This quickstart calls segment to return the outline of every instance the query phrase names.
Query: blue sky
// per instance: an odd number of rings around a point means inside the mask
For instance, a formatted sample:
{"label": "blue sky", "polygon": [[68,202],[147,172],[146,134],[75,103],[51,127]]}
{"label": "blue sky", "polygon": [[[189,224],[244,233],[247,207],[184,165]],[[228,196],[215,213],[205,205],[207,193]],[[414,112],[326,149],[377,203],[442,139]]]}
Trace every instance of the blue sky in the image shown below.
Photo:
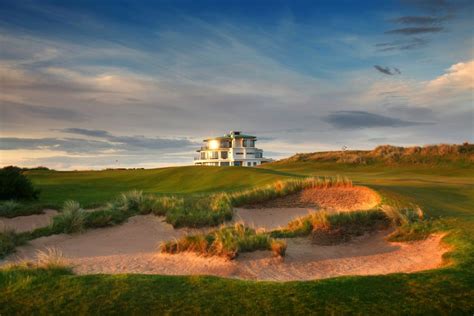
{"label": "blue sky", "polygon": [[233,128],[260,136],[260,145],[275,159],[298,152],[348,148],[371,148],[380,144],[406,145],[469,141],[473,140],[473,87],[474,83],[473,8],[469,1],[102,1],[0,1],[0,35],[1,115],[0,163],[28,166],[45,165],[60,169],[79,169],[124,166],[150,167],[191,163],[194,149],[202,138],[222,134]]}

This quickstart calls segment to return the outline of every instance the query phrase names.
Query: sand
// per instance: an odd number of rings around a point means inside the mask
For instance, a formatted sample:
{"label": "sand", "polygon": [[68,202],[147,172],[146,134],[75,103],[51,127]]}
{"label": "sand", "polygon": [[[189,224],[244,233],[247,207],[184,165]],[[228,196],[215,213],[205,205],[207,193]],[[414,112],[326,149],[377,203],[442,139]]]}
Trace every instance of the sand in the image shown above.
{"label": "sand", "polygon": [[245,206],[249,209],[254,208],[260,209],[265,208],[313,208],[324,209],[330,211],[343,211],[366,210],[376,207],[381,201],[380,196],[374,191],[366,187],[354,186],[356,187],[349,187],[319,188],[307,189],[295,194],[286,196],[262,203]]}
{"label": "sand", "polygon": [[268,231],[283,227],[295,218],[308,215],[310,213],[318,210],[315,208],[271,208],[257,209],[235,208],[234,222],[242,222],[247,226],[255,228],[263,228]]}
{"label": "sand", "polygon": [[62,252],[77,274],[106,273],[112,274],[125,273],[162,274],[169,275],[211,275],[242,279],[283,281],[320,279],[343,275],[365,275],[401,272],[412,272],[435,268],[442,265],[442,254],[448,250],[440,244],[441,235],[434,235],[425,240],[409,243],[390,243],[384,240],[387,231],[361,237],[348,243],[332,246],[318,246],[311,243],[309,238],[288,239],[287,255],[284,259],[273,257],[270,251],[262,251],[241,254],[236,260],[229,261],[218,257],[203,257],[190,253],[172,255],[159,253],[157,247],[160,242],[181,236],[188,233],[195,233],[196,230],[174,229],[168,224],[164,223],[162,218],[147,215],[131,217],[124,225],[87,231],[83,234],[65,235],[57,235],[35,239],[28,245],[19,247],[17,253],[8,257],[2,264],[25,260],[34,260],[38,250],[44,250],[48,247],[56,248]]}
{"label": "sand", "polygon": [[30,231],[40,227],[48,226],[50,224],[51,218],[57,214],[58,212],[54,210],[46,209],[43,214],[39,214],[24,216],[20,216],[13,218],[6,218],[0,217],[0,229],[2,228],[8,230],[13,230],[18,233],[23,232]]}
{"label": "sand", "polygon": [[[425,240],[407,243],[392,243],[385,240],[390,231],[383,231],[359,237],[347,243],[328,246],[314,245],[309,238],[299,238],[287,239],[288,246],[286,258],[275,258],[270,251],[260,251],[241,254],[233,261],[218,257],[203,257],[193,253],[161,254],[158,249],[160,242],[171,240],[185,235],[208,231],[213,229],[176,229],[164,222],[164,218],[151,215],[141,215],[132,217],[122,225],[100,229],[88,230],[81,234],[68,235],[64,234],[42,237],[31,241],[26,245],[17,248],[17,252],[0,262],[0,265],[27,260],[34,261],[38,251],[54,248],[61,251],[75,272],[81,274],[110,273],[108,274],[133,273],[175,275],[212,275],[240,279],[280,281],[321,279],[345,275],[369,275],[402,272],[413,272],[440,267],[443,263],[442,256],[448,249],[440,243],[442,235],[433,235]],[[242,221],[249,226],[271,230],[285,225],[294,218],[316,211],[321,207],[340,210],[368,209],[378,204],[380,200],[377,194],[368,188],[356,187],[306,190],[299,194],[265,203],[268,208],[236,208],[234,221]],[[12,219],[0,219],[3,223],[19,232],[47,225],[56,212],[49,210],[45,214],[19,217]]]}

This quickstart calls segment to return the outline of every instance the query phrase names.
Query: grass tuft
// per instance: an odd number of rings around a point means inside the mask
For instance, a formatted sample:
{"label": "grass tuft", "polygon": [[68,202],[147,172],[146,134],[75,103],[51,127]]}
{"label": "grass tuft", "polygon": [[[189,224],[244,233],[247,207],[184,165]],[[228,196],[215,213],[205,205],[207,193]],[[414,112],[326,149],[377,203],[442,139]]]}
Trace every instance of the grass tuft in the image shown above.
{"label": "grass tuft", "polygon": [[56,269],[65,268],[68,266],[68,262],[65,258],[63,254],[59,249],[55,248],[51,248],[47,247],[45,251],[38,250],[36,254],[36,264],[38,268],[52,269]]}
{"label": "grass tuft", "polygon": [[65,202],[61,213],[53,218],[51,229],[54,233],[66,233],[68,234],[76,232],[82,232],[85,228],[86,216],[86,212],[80,207],[79,203],[75,201],[70,200]]}
{"label": "grass tuft", "polygon": [[240,252],[250,252],[258,250],[272,250],[277,256],[284,256],[287,244],[282,241],[278,241],[270,237],[269,234],[262,232],[257,232],[253,229],[246,227],[242,223],[238,223],[231,226],[226,226],[207,234],[203,234],[187,236],[181,238],[173,241],[164,242],[160,244],[160,252],[174,254],[182,252],[193,252],[207,256],[219,256],[231,259],[235,258]]}

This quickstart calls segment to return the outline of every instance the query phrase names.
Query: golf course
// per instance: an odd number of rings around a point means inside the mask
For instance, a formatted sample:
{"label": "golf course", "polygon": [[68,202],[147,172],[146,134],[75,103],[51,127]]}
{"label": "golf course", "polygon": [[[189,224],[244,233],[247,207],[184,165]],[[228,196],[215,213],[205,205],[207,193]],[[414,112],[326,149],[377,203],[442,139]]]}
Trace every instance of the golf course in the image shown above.
{"label": "golf course", "polygon": [[[77,273],[69,267],[51,264],[46,266],[18,264],[3,267],[0,271],[0,314],[58,314],[67,311],[77,314],[83,313],[102,314],[123,313],[194,314],[245,313],[250,310],[258,314],[308,314],[317,313],[342,314],[349,312],[359,314],[442,314],[447,313],[470,314],[474,309],[474,208],[474,167],[469,160],[451,160],[417,164],[406,162],[389,164],[377,161],[366,164],[324,161],[298,157],[263,165],[259,168],[189,166],[143,170],[67,171],[39,170],[25,171],[26,175],[41,192],[33,207],[23,207],[35,214],[38,207],[59,210],[66,200],[75,200],[85,208],[100,208],[122,192],[137,190],[155,196],[202,196],[224,193],[230,194],[269,185],[276,182],[313,177],[350,179],[355,187],[366,187],[376,192],[386,204],[394,201],[401,205],[417,205],[422,209],[425,217],[422,231],[425,237],[403,237],[407,243],[426,238],[430,235],[439,236],[443,250],[441,262],[436,268],[410,273],[375,273],[371,275],[324,277],[313,280],[282,282],[248,279],[244,277],[225,277],[207,276],[199,270],[197,274],[175,273],[171,275],[132,273]],[[91,231],[112,229],[131,224],[126,223],[112,228],[98,228]],[[293,245],[289,238],[288,252]]]}

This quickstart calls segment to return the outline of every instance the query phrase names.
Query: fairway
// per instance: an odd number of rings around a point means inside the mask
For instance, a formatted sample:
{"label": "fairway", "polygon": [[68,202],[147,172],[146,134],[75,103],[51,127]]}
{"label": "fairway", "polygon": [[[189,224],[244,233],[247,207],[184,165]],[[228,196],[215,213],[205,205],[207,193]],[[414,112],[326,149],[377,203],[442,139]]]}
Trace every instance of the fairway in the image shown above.
{"label": "fairway", "polygon": [[265,184],[281,179],[292,177],[292,174],[268,169],[220,167],[207,167],[188,166],[184,167],[174,167],[154,169],[88,171],[30,171],[26,173],[37,187],[42,191],[39,203],[59,208],[65,200],[76,200],[86,207],[101,205],[114,198],[121,193],[132,190],[141,190],[148,193],[163,194],[194,194],[224,191],[235,191]]}
{"label": "fairway", "polygon": [[[100,204],[122,191],[134,188],[153,193],[182,194],[236,190],[268,183],[279,179],[312,175],[347,175],[358,184],[366,185],[381,193],[383,197],[419,204],[430,218],[436,221],[441,230],[449,233],[443,240],[453,250],[444,257],[447,267],[424,272],[361,277],[342,277],[316,281],[292,282],[284,283],[244,281],[202,276],[110,275],[75,276],[61,270],[0,272],[1,309],[7,314],[20,310],[25,313],[44,312],[60,312],[66,304],[72,312],[112,313],[116,312],[143,313],[147,311],[191,314],[200,313],[208,314],[245,312],[251,309],[256,313],[303,314],[318,312],[331,313],[353,312],[374,314],[387,313],[468,313],[474,310],[472,298],[474,294],[474,208],[474,168],[467,166],[440,165],[415,167],[394,166],[389,168],[379,165],[359,167],[323,163],[268,164],[263,168],[180,167],[148,170],[127,170],[72,172],[36,171],[29,173],[35,184],[42,189],[41,203],[61,204],[64,199],[74,198],[91,205]],[[186,306],[173,303],[179,301],[186,302]],[[12,284],[26,284],[18,288]]]}

